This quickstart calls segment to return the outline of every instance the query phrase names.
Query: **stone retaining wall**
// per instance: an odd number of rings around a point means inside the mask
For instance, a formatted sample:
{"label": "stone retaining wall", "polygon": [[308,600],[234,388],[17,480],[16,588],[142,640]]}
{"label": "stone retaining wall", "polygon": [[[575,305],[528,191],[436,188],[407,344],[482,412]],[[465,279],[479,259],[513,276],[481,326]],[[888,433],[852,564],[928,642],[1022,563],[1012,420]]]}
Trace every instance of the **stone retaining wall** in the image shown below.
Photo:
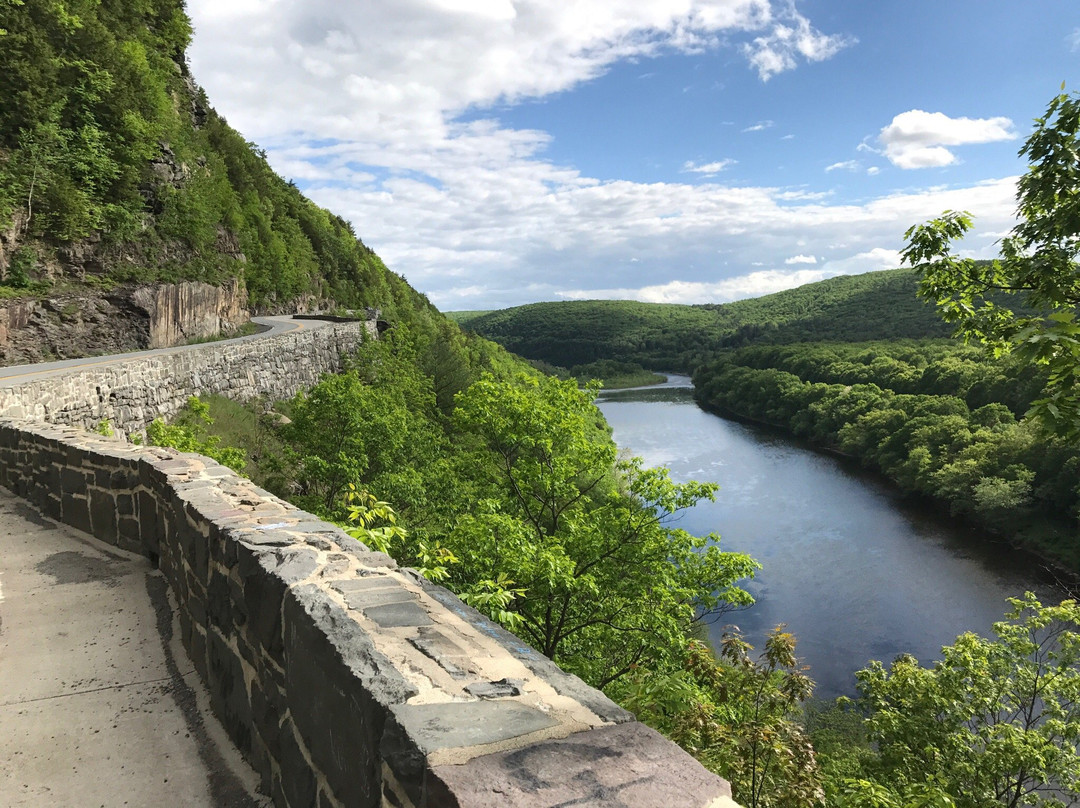
{"label": "stone retaining wall", "polygon": [[442,589],[330,525],[257,488],[250,481],[201,456],[136,446],[71,427],[5,419],[0,422],[0,484],[40,507],[46,515],[113,544],[143,553],[160,566],[176,597],[184,644],[211,694],[213,707],[238,747],[250,757],[277,806],[437,808],[580,805],[631,808],[719,808],[732,805],[727,784],[632,716]]}
{"label": "stone retaining wall", "polygon": [[262,775],[265,789],[280,808],[345,806],[349,808],[481,808],[583,806],[622,808],[723,808],[731,805],[729,785],[615,704],[425,578],[202,456],[131,444],[84,431],[106,418],[125,433],[143,429],[154,417],[174,414],[191,394],[216,392],[242,399],[262,393],[279,399],[314,383],[322,372],[336,369],[361,338],[357,323],[197,349],[94,368],[0,390],[0,484],[37,505],[46,515],[123,548],[143,553],[159,566],[175,594],[185,647],[211,694],[212,706],[233,739]]}
{"label": "stone retaining wall", "polygon": [[115,430],[128,434],[143,431],[155,417],[167,418],[177,413],[191,395],[220,394],[243,402],[263,394],[278,401],[293,396],[298,390],[312,388],[322,374],[341,370],[343,359],[355,352],[364,331],[375,336],[377,325],[373,321],[336,324],[318,329],[296,331],[266,339],[256,335],[228,343],[191,346],[173,353],[132,359],[119,364],[92,365],[10,387],[0,387],[0,411],[4,416],[80,426],[92,430],[106,419]]}

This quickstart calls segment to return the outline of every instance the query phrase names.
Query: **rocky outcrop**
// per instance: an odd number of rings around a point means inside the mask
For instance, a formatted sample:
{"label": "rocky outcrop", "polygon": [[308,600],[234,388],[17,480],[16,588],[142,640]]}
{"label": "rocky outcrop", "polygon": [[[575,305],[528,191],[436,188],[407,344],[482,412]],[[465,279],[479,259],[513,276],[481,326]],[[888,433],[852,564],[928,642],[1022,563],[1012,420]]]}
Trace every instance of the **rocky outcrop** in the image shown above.
{"label": "rocky outcrop", "polygon": [[197,282],[141,287],[132,292],[131,300],[141,310],[147,312],[149,324],[148,348],[170,347],[195,339],[214,336],[234,330],[248,321],[246,290],[235,279],[223,288]]}
{"label": "rocky outcrop", "polygon": [[171,346],[232,331],[249,321],[246,293],[239,281],[235,280],[221,288],[198,282],[136,287],[97,295],[69,293],[41,299],[10,300],[0,303],[0,365],[10,365]]}

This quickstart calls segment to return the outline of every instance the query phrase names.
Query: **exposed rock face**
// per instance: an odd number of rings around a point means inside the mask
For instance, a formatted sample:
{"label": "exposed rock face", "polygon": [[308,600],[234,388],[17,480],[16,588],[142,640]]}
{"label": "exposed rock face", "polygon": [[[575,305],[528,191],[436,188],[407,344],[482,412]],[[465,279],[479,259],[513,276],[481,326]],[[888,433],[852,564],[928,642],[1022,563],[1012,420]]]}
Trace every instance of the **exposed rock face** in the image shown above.
{"label": "exposed rock face", "polygon": [[176,345],[192,339],[209,337],[233,330],[250,320],[246,307],[246,290],[234,279],[227,287],[216,287],[197,282],[141,287],[132,292],[131,300],[141,310],[147,312],[149,321],[148,347],[155,348]]}
{"label": "exposed rock face", "polygon": [[41,300],[14,300],[0,303],[0,364],[8,365],[169,346],[230,331],[247,322],[246,292],[237,280],[222,288],[196,282],[139,287],[98,295],[78,294],[59,295]]}

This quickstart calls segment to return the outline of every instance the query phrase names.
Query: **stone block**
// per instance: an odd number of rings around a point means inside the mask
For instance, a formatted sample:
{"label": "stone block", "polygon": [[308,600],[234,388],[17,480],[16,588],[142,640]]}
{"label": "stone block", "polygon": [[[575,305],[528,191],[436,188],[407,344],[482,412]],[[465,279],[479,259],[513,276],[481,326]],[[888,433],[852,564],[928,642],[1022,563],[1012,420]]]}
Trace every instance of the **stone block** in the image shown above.
{"label": "stone block", "polygon": [[415,647],[438,664],[455,679],[462,679],[467,678],[470,672],[476,672],[464,650],[450,638],[437,626],[423,626],[418,629],[417,635],[409,638],[409,642]]}
{"label": "stone block", "polygon": [[233,615],[233,602],[228,577],[217,568],[209,572],[207,583],[207,618],[209,626],[216,626],[227,635],[232,633],[235,629]]}
{"label": "stone block", "polygon": [[133,516],[135,512],[135,506],[134,495],[120,487],[113,487],[112,489],[115,493],[115,508],[118,516]]}
{"label": "stone block", "polygon": [[210,630],[207,634],[207,681],[212,707],[230,736],[241,752],[249,752],[251,748],[252,713],[242,665],[240,659],[215,630]]}
{"label": "stone block", "polygon": [[635,721],[634,715],[620,707],[599,691],[587,685],[579,678],[562,670],[549,659],[532,648],[519,638],[489,620],[475,609],[466,605],[451,592],[420,577],[419,582],[427,594],[479,631],[495,639],[512,656],[516,658],[537,676],[543,679],[559,693],[579,702],[605,721],[613,723]]}
{"label": "stone block", "polygon": [[537,742],[524,748],[477,757],[461,765],[433,766],[424,782],[423,799],[416,808],[504,808],[546,808],[573,805],[620,808],[739,808],[731,799],[730,786],[676,746],[645,725],[635,722],[578,733],[562,739]]}
{"label": "stone block", "polygon": [[392,708],[393,720],[388,722],[381,746],[383,760],[390,767],[398,784],[416,805],[442,805],[425,802],[426,781],[428,772],[427,755],[434,751],[469,747],[509,740],[553,727],[558,723],[554,718],[532,707],[516,702],[482,701],[408,705],[396,705]]}
{"label": "stone block", "polygon": [[310,806],[315,804],[316,796],[316,778],[301,749],[299,740],[291,721],[286,720],[279,736],[280,757],[278,758],[281,771],[281,786],[290,806]]}
{"label": "stone block", "polygon": [[289,590],[285,598],[284,619],[286,690],[291,714],[315,765],[323,772],[332,791],[344,804],[352,806],[378,806],[380,798],[381,770],[378,748],[390,705],[402,703],[418,692],[374,646],[371,640],[347,614],[315,585],[303,585]]}
{"label": "stone block", "polygon": [[64,493],[79,494],[85,494],[86,491],[93,479],[93,475],[69,467],[61,469],[60,476],[60,488]]}
{"label": "stone block", "polygon": [[243,547],[237,559],[237,570],[242,586],[243,605],[248,616],[250,631],[269,656],[280,664],[284,665],[284,643],[282,633],[282,605],[287,589],[312,575],[318,566],[318,554],[306,548],[296,548],[263,552]]}
{"label": "stone block", "polygon": [[86,533],[92,533],[91,529],[89,505],[85,495],[75,495],[64,491],[61,498],[61,521],[73,527]]}
{"label": "stone block", "polygon": [[101,540],[111,544],[117,544],[117,515],[114,497],[110,491],[94,488],[89,491],[89,504],[92,529],[92,534]]}

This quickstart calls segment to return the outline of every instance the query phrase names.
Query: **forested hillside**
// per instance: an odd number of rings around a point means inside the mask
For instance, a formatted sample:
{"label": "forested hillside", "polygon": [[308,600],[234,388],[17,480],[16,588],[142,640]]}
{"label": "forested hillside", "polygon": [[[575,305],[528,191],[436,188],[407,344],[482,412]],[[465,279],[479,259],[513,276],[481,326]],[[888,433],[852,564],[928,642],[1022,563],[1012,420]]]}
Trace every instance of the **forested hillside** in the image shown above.
{"label": "forested hillside", "polygon": [[75,287],[112,288],[121,283],[198,280],[217,285],[231,278],[242,278],[252,308],[285,310],[301,299],[320,299],[348,307],[381,306],[385,310],[426,308],[426,302],[395,275],[356,236],[348,222],[314,204],[269,168],[262,151],[234,130],[212,108],[188,71],[185,55],[192,31],[181,0],[35,0],[27,2],[2,1],[0,10],[0,297],[39,295]]}
{"label": "forested hillside", "polygon": [[688,372],[718,349],[762,342],[780,344],[813,340],[857,341],[948,336],[950,330],[931,307],[916,298],[917,275],[911,269],[901,269],[834,278],[767,296],[725,304],[687,305],[598,300],[539,303],[491,312],[458,314],[461,326],[496,341],[524,357],[568,368],[604,359],[637,362],[646,368]]}

